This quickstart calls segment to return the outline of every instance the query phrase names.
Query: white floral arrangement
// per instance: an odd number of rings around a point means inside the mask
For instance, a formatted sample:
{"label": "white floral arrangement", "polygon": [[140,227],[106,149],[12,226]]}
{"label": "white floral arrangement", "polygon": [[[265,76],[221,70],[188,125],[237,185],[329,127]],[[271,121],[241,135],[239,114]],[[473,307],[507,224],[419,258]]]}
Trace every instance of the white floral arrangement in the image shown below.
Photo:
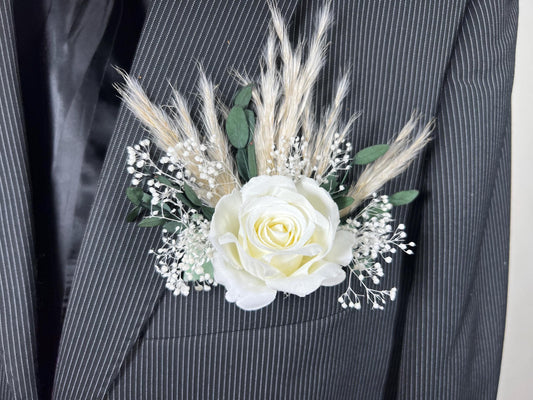
{"label": "white floral arrangement", "polygon": [[[361,150],[353,155],[349,135],[357,114],[341,123],[342,103],[349,89],[347,75],[339,80],[332,103],[318,118],[314,115],[313,94],[326,54],[326,35],[332,18],[327,4],[317,15],[314,32],[306,47],[303,40],[294,48],[289,41],[286,26],[277,7],[270,5],[272,20],[261,63],[261,72],[256,82],[243,75],[236,75],[243,87],[235,96],[231,108],[224,106],[216,96],[214,87],[200,67],[198,86],[201,100],[200,121],[193,121],[187,102],[179,92],[173,90],[170,107],[164,108],[151,102],[137,81],[123,73],[125,83],[117,87],[124,102],[152,135],[127,149],[127,171],[133,176],[126,194],[134,206],[126,218],[131,222],[140,219],[139,227],[162,227],[161,246],[154,251],[155,268],[173,294],[187,296],[191,289],[208,292],[213,286],[222,285],[226,291],[226,300],[245,310],[256,310],[273,303],[278,292],[304,297],[324,286],[333,286],[346,282],[346,290],[337,299],[342,307],[360,309],[363,301],[380,310],[388,300],[395,300],[397,289],[377,289],[386,266],[398,250],[412,255],[414,242],[407,243],[404,224],[393,228],[392,207],[412,202],[419,192],[407,190],[389,196],[376,194],[384,184],[404,171],[429,141],[432,124],[417,130],[417,116],[410,119],[391,144],[378,144]],[[356,166],[362,169],[355,180]]]}

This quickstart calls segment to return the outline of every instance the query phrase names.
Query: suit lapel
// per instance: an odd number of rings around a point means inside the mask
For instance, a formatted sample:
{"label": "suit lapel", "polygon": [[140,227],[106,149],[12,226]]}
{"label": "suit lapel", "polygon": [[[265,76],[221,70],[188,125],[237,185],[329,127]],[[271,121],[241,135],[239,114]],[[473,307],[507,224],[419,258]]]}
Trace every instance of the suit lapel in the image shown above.
{"label": "suit lapel", "polygon": [[15,398],[37,399],[37,391],[35,367],[36,353],[35,322],[35,274],[31,220],[31,208],[28,170],[27,146],[22,119],[22,112],[16,60],[12,2],[7,1],[0,4],[0,160],[0,342],[0,362],[5,363],[6,377],[0,377],[7,380]]}
{"label": "suit lapel", "polygon": [[[112,380],[117,376],[126,356],[141,333],[164,291],[163,280],[159,278],[152,267],[153,261],[147,250],[156,246],[160,236],[159,229],[144,229],[124,222],[129,206],[125,194],[129,179],[125,169],[125,149],[145,136],[143,129],[126,109],[122,109],[106,157],[98,189],[79,257],[61,340],[54,390],[54,399],[92,399],[104,396]],[[229,74],[232,67],[252,73],[256,71],[269,16],[266,1],[208,1],[188,0],[177,2],[169,0],[154,2],[144,27],[131,74],[137,76],[151,98],[163,104],[170,95],[169,82],[189,97],[194,93],[197,74],[196,61],[201,61],[226,100],[237,87]],[[283,13],[287,16],[293,13],[296,1],[279,1]]]}

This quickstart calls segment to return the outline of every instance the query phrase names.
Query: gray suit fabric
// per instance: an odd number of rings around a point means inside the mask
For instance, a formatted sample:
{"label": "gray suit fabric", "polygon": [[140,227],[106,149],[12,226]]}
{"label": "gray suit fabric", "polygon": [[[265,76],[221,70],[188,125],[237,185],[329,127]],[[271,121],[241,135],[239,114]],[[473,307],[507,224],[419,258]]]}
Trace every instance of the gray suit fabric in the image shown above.
{"label": "gray suit fabric", "polygon": [[[154,271],[148,250],[159,242],[158,229],[142,229],[124,221],[129,205],[124,194],[129,178],[125,171],[125,147],[146,136],[141,126],[127,110],[121,110],[106,159],[79,257],[62,334],[53,397],[59,399],[488,399],[496,397],[505,319],[508,253],[510,163],[510,109],[518,1],[497,0],[382,0],[333,0],[334,20],[327,63],[316,96],[321,105],[331,97],[335,80],[349,67],[352,85],[346,112],[364,111],[353,130],[352,139],[355,149],[390,140],[416,109],[438,120],[433,140],[427,152],[406,173],[386,187],[386,192],[418,187],[423,195],[412,205],[395,211],[397,219],[407,224],[409,236],[418,243],[415,256],[396,257],[382,284],[399,287],[399,299],[381,312],[364,309],[359,312],[342,310],[336,302],[342,287],[323,288],[305,298],[279,296],[273,305],[256,312],[245,312],[224,301],[224,288],[174,298]],[[0,135],[0,395],[2,399],[37,399],[34,278],[28,160],[19,91],[10,1],[0,4]],[[154,101],[164,103],[170,94],[170,82],[193,101],[197,74],[196,61],[200,61],[227,101],[238,86],[229,74],[231,67],[255,75],[269,17],[265,1],[163,0],[154,2],[145,23],[132,70]],[[319,1],[278,1],[295,35],[310,31]]]}

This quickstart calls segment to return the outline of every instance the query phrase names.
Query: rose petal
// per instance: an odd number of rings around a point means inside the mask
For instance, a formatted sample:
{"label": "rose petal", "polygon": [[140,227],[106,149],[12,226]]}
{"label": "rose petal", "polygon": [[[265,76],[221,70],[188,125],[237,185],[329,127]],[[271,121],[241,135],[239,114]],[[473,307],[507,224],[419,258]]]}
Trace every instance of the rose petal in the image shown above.
{"label": "rose petal", "polygon": [[225,233],[230,232],[237,235],[239,230],[239,225],[237,215],[242,204],[242,200],[240,192],[236,190],[232,192],[232,193],[221,198],[216,205],[210,226],[210,233],[209,235],[210,239]]}
{"label": "rose petal", "polygon": [[237,306],[245,310],[255,310],[264,307],[273,302],[276,296],[276,291],[266,286],[264,282],[254,277],[245,271],[236,269],[228,263],[226,259],[218,254],[213,257],[214,276],[215,280],[226,288],[226,293],[225,297],[228,302],[236,303]]}
{"label": "rose petal", "polygon": [[228,233],[221,236],[218,240],[220,244],[215,244],[215,249],[222,253],[227,255],[237,266],[236,268],[246,270],[251,276],[260,277],[268,277],[279,276],[282,274],[277,269],[259,259],[252,257],[241,245],[237,239],[233,234]]}
{"label": "rose petal", "polygon": [[309,202],[312,206],[324,216],[328,218],[332,226],[337,227],[340,221],[339,211],[337,206],[327,191],[319,186],[317,182],[311,178],[303,177],[297,184],[297,189]]}
{"label": "rose petal", "polygon": [[346,277],[346,271],[337,264],[333,263],[325,263],[314,273],[318,273],[325,278],[322,282],[322,286],[334,286],[344,281]]}
{"label": "rose petal", "polygon": [[349,264],[352,261],[353,255],[352,249],[356,239],[352,233],[342,230],[336,231],[336,234],[332,246],[329,251],[325,257],[328,261],[336,263],[345,266]]}
{"label": "rose petal", "polygon": [[242,187],[241,192],[244,203],[250,198],[255,198],[270,195],[274,195],[281,189],[285,189],[294,192],[295,190],[295,185],[291,178],[280,176],[274,176],[260,175],[252,179],[247,183],[253,182],[253,184],[247,184]]}
{"label": "rose petal", "polygon": [[318,267],[312,274],[304,275],[294,275],[281,279],[272,279],[267,281],[268,286],[282,292],[293,294],[303,297],[313,292],[323,285],[326,286],[333,286],[340,283],[345,279],[346,273],[339,265],[332,263],[328,263],[318,262]]}

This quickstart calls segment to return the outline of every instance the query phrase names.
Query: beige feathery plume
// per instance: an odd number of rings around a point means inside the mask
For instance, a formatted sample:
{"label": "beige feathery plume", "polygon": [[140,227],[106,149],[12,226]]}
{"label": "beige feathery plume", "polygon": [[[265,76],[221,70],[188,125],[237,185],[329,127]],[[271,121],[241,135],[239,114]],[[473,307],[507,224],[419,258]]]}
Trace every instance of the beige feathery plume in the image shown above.
{"label": "beige feathery plume", "polygon": [[272,152],[277,133],[275,126],[276,122],[276,108],[280,94],[280,84],[277,71],[276,62],[278,54],[277,52],[276,35],[271,27],[263,55],[264,63],[261,67],[261,72],[259,80],[259,85],[255,86],[252,93],[256,114],[256,124],[254,132],[254,140],[258,172],[260,175],[267,174],[272,167]]}
{"label": "beige feathery plume", "polygon": [[[119,70],[124,80],[124,84],[115,86],[126,105],[143,124],[151,134],[158,147],[166,153],[171,149],[176,158],[183,163],[191,174],[191,183],[200,199],[206,204],[214,206],[221,197],[232,192],[236,188],[240,187],[240,183],[235,173],[234,161],[229,152],[229,147],[226,137],[219,124],[216,109],[216,100],[212,85],[201,70],[199,86],[202,103],[202,115],[207,143],[205,144],[199,131],[191,116],[187,102],[179,92],[173,89],[168,113],[161,107],[151,102],[139,83],[124,72]],[[220,170],[214,188],[212,178],[203,170],[209,170],[211,164],[218,165]]]}
{"label": "beige feathery plume", "polygon": [[200,136],[200,134],[194,122],[190,113],[190,109],[187,101],[176,89],[172,88],[172,98],[171,96],[169,111],[174,121],[180,136],[181,142],[188,140],[195,146],[198,152],[202,142]]}
{"label": "beige feathery plume", "polygon": [[206,136],[209,146],[207,150],[213,160],[220,160],[226,158],[230,153],[228,142],[221,126],[220,127],[218,112],[216,108],[216,100],[212,83],[209,81],[202,68],[200,66],[199,71],[199,84],[198,84],[202,107],[201,114],[203,124],[205,128]]}
{"label": "beige feathery plume", "polygon": [[279,78],[281,82],[281,92],[282,96],[276,114],[275,127],[276,131],[275,138],[275,144],[279,153],[277,156],[277,164],[281,163],[285,163],[286,158],[289,151],[290,139],[296,136],[300,128],[300,121],[298,117],[302,93],[299,87],[299,82],[302,75],[302,49],[300,45],[293,51],[285,23],[278,9],[274,7],[269,2],[272,18],[272,26],[277,36],[279,44],[279,58],[281,63],[281,67],[279,73]]}
{"label": "beige feathery plume", "polygon": [[359,114],[352,115],[346,124],[342,128],[340,125],[340,119],[343,108],[343,102],[349,90],[349,80],[346,73],[338,82],[333,102],[327,109],[323,115],[316,134],[312,137],[309,144],[310,162],[309,166],[315,168],[315,177],[318,179],[325,178],[328,174],[330,165],[330,161],[337,156],[330,150],[338,148],[333,144],[342,142],[346,137]]}
{"label": "beige feathery plume", "polygon": [[297,138],[304,123],[305,116],[310,114],[308,107],[312,106],[311,100],[316,82],[324,64],[327,44],[326,34],[331,22],[330,4],[326,3],[317,16],[314,32],[307,49],[307,57],[304,63],[302,59],[303,47],[302,41],[297,45],[296,49],[292,49],[285,24],[279,12],[271,6],[273,26],[280,44],[280,57],[282,64],[280,73],[282,85],[282,96],[277,113],[276,123],[277,137],[276,143],[278,152],[277,161],[279,168],[285,163],[289,152],[289,147],[292,141]]}
{"label": "beige feathery plume", "polygon": [[[198,129],[192,119],[187,102],[183,96],[178,91],[173,88],[171,102],[170,111],[180,136],[181,142],[175,145],[172,149],[177,159],[183,162],[187,169],[194,178],[189,182],[199,197],[207,204],[214,206],[220,197],[226,194],[225,191],[221,191],[221,187],[211,188],[207,177],[201,168],[210,161],[220,161],[218,160],[211,160],[207,151],[208,147],[202,143]],[[230,194],[233,188],[227,188]]]}
{"label": "beige feathery plume", "polygon": [[354,201],[350,206],[341,210],[341,216],[345,216],[350,214],[355,209],[366,199],[370,197],[382,187],[386,183],[403,172],[414,160],[429,141],[434,125],[434,121],[429,122],[416,136],[413,134],[418,124],[419,117],[413,116],[402,129],[386,153],[375,161],[367,166],[361,174],[356,183],[348,190],[348,196],[352,197]]}
{"label": "beige feathery plume", "polygon": [[[313,151],[313,146],[311,143],[313,139],[316,135],[317,124],[315,118],[312,102],[313,98],[311,96],[307,99],[307,103],[304,108],[302,118],[302,125],[301,129],[302,135],[302,141],[304,144],[301,150],[302,160],[309,160]],[[303,173],[306,176],[311,176],[312,172],[312,167],[310,163],[306,163]]]}
{"label": "beige feathery plume", "polygon": [[217,102],[212,82],[209,81],[202,68],[199,67],[200,78],[199,79],[199,89],[202,107],[202,121],[205,129],[207,141],[207,152],[212,160],[223,162],[224,169],[217,178],[222,191],[226,194],[230,194],[235,187],[240,185],[237,175],[235,163],[231,155],[228,141],[225,133],[219,122],[219,112],[217,109]]}
{"label": "beige feathery plume", "polygon": [[178,128],[173,120],[162,109],[151,102],[139,83],[122,70],[118,69],[117,70],[124,80],[124,84],[114,84],[115,88],[126,105],[148,130],[153,137],[157,145],[164,151],[180,142],[180,137],[178,133]]}
{"label": "beige feathery plume", "polygon": [[[257,164],[259,174],[271,174],[283,169],[289,155],[291,143],[302,134],[303,141],[307,144],[316,133],[316,124],[313,112],[313,90],[324,63],[327,45],[326,34],[331,21],[330,4],[326,4],[317,17],[314,33],[307,48],[306,61],[303,60],[304,45],[301,41],[294,50],[291,44],[286,25],[280,12],[272,1],[268,1],[272,20],[262,59],[261,72],[258,83],[254,88],[253,97],[256,114],[256,123],[254,136]],[[307,145],[301,148],[305,161],[309,154]],[[238,76],[242,84],[250,83],[246,77]],[[272,153],[275,147],[276,155]]]}

